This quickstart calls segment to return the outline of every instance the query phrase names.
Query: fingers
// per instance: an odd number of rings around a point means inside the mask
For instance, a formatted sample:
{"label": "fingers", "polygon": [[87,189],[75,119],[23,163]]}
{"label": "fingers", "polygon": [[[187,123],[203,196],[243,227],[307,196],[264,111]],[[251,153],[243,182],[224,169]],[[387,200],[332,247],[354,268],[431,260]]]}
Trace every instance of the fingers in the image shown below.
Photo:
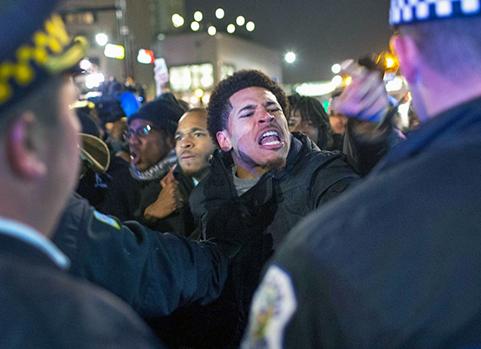
{"label": "fingers", "polygon": [[165,183],[176,181],[174,174],[174,171],[176,166],[175,164],[161,180],[160,183],[162,186],[163,187],[167,184]]}
{"label": "fingers", "polygon": [[377,72],[371,72],[365,68],[360,66],[352,60],[347,60],[342,65],[342,72],[351,76],[352,80],[351,84],[345,88],[343,92],[338,98],[333,101],[333,108],[337,113],[356,118],[360,120],[378,122],[388,109],[389,103],[383,82]]}
{"label": "fingers", "polygon": [[178,183],[174,176],[169,174],[165,176],[164,177],[161,181],[161,183],[160,183],[162,188],[173,187],[177,187]]}

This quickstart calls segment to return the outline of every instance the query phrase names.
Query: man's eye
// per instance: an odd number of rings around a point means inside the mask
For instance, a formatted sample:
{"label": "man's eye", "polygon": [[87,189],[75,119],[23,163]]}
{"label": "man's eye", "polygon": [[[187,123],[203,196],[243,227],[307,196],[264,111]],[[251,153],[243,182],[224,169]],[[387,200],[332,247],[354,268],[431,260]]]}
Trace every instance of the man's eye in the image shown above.
{"label": "man's eye", "polygon": [[281,110],[279,107],[272,107],[274,108],[270,108],[269,107],[268,112],[277,112]]}
{"label": "man's eye", "polygon": [[250,113],[243,114],[239,116],[239,118],[243,118],[250,117],[255,113],[250,112]]}
{"label": "man's eye", "polygon": [[205,134],[201,132],[197,132],[193,134],[195,135],[194,136],[198,138],[205,136]]}
{"label": "man's eye", "polygon": [[174,137],[175,142],[179,142],[182,138],[182,137],[178,135]]}

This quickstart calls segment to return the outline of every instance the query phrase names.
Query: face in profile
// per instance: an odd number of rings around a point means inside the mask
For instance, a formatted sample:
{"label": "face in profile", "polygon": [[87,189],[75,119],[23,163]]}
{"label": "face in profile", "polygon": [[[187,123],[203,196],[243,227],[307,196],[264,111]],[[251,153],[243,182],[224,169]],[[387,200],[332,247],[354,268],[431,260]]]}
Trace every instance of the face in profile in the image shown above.
{"label": "face in profile", "polygon": [[207,130],[207,112],[202,110],[200,111],[193,111],[185,113],[179,121],[178,127],[175,135],[176,151],[178,162],[182,170],[186,175],[200,179],[205,173],[209,166],[209,159],[215,148],[215,146]]}
{"label": "face in profile", "polygon": [[127,137],[129,144],[131,163],[136,168],[141,171],[145,171],[165,158],[172,149],[173,146],[171,137],[164,131],[151,124],[150,122],[140,119],[134,119],[129,123],[128,128]]}
{"label": "face in profile", "polygon": [[273,93],[261,87],[250,87],[241,90],[232,95],[229,100],[232,108],[228,118],[226,129],[217,133],[217,139],[222,151],[230,151],[239,173],[239,168],[253,175],[260,175],[271,169],[285,166],[290,144],[290,135],[285,115],[278,101]]}

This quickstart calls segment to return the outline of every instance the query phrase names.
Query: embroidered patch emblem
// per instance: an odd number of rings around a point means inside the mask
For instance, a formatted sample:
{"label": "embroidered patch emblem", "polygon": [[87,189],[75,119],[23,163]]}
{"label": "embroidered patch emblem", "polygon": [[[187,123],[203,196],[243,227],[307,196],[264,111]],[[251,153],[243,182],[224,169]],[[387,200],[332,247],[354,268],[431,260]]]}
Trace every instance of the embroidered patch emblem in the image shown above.
{"label": "embroidered patch emblem", "polygon": [[121,227],[118,221],[111,217],[103,214],[97,211],[94,211],[94,217],[99,221],[113,227],[114,228],[120,231]]}
{"label": "embroidered patch emblem", "polygon": [[243,349],[251,348],[262,349],[260,348],[278,349],[282,348],[283,333],[286,325],[294,313],[297,307],[297,303],[294,291],[289,275],[277,266],[271,266],[268,270],[260,286],[255,295],[252,306],[248,330],[246,339],[242,346]]}

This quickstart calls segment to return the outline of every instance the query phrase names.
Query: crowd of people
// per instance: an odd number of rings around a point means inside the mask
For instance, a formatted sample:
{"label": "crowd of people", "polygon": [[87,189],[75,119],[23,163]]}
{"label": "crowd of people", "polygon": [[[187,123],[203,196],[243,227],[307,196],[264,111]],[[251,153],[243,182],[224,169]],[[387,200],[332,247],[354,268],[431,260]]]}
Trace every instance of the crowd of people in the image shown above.
{"label": "crowd of people", "polygon": [[333,95],[328,112],[316,98],[286,94],[279,84],[259,70],[240,70],[215,85],[207,108],[191,107],[167,91],[142,104],[132,96],[131,87],[114,82],[104,84],[102,98],[79,101],[73,77],[80,73],[77,64],[87,51],[84,38],[71,39],[55,10],[57,0],[33,2],[21,0],[2,5],[0,25],[15,31],[0,42],[0,215],[0,348],[481,348],[481,261],[479,253],[481,190],[477,168],[481,153],[479,134],[481,86],[481,5],[479,0],[391,1],[390,23],[397,29],[391,40],[413,99],[414,110],[422,125],[403,134],[394,121],[398,106],[389,99],[380,72],[371,69],[361,62],[347,61],[341,67],[353,82]]}

